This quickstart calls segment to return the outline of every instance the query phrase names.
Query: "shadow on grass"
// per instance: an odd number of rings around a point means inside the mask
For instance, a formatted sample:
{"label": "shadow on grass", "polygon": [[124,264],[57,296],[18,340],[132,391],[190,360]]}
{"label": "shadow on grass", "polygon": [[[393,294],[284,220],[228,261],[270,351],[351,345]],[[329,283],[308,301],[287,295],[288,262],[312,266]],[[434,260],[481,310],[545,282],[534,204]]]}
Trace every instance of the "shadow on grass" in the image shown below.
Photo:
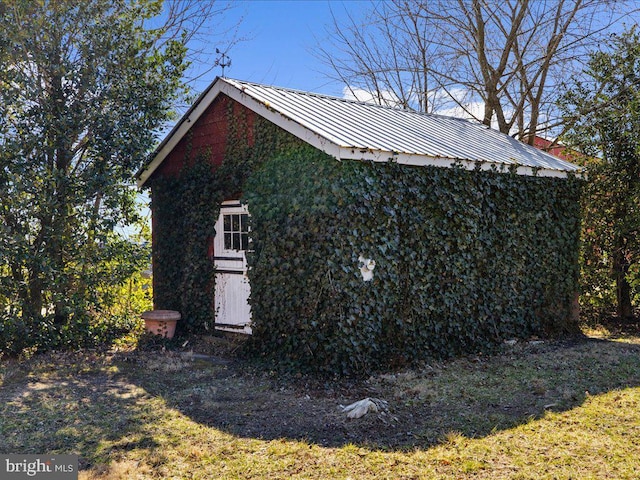
{"label": "shadow on grass", "polygon": [[[294,439],[331,447],[353,444],[385,450],[433,446],[453,431],[469,437],[480,437],[542,417],[548,411],[566,411],[581,405],[587,397],[618,389],[640,386],[640,345],[577,337],[568,343],[529,342],[505,347],[502,354],[487,358],[478,357],[453,360],[417,371],[376,376],[364,381],[324,383],[316,379],[302,377],[286,380],[275,375],[248,373],[241,363],[214,358],[176,367],[176,375],[140,374],[139,370],[127,378],[151,394],[163,397],[169,405],[195,421],[240,437],[266,439]],[[369,414],[358,420],[348,420],[339,407],[366,397],[375,397],[388,401],[389,411]]]}
{"label": "shadow on grass", "polygon": [[157,445],[152,426],[161,400],[154,397],[137,385],[126,382],[113,366],[111,358],[100,355],[81,353],[40,355],[25,361],[12,360],[0,362],[0,452],[20,454],[80,454],[79,468],[84,468],[92,464],[106,462],[114,452],[138,449],[152,451]]}
{"label": "shadow on grass", "polygon": [[[300,440],[332,448],[352,444],[384,450],[432,447],[453,431],[468,437],[480,437],[539,418],[549,411],[565,411],[580,406],[588,396],[640,385],[640,344],[578,338],[570,343],[529,343],[506,346],[501,354],[488,358],[466,358],[429,366],[423,370],[376,376],[361,382],[324,383],[304,376],[287,382],[273,374],[251,372],[238,360],[215,357],[200,359],[177,353],[138,352],[108,356],[86,354],[50,355],[35,358],[23,363],[5,361],[0,364],[0,453],[75,453],[81,456],[80,468],[113,462],[134,449],[138,456],[157,455],[159,441],[178,447],[186,434],[184,418],[241,438]],[[358,420],[348,420],[337,405],[375,396],[389,402],[389,412],[371,413]]]}

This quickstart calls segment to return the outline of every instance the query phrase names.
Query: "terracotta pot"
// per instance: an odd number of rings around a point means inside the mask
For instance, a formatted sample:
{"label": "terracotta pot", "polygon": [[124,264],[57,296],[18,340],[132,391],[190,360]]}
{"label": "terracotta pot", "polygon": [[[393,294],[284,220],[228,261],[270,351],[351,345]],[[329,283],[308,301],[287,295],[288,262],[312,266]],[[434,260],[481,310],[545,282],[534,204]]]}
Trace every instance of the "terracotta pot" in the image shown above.
{"label": "terracotta pot", "polygon": [[179,312],[170,310],[154,310],[145,312],[141,315],[145,322],[145,331],[171,339],[174,335],[177,321],[181,319],[181,315]]}

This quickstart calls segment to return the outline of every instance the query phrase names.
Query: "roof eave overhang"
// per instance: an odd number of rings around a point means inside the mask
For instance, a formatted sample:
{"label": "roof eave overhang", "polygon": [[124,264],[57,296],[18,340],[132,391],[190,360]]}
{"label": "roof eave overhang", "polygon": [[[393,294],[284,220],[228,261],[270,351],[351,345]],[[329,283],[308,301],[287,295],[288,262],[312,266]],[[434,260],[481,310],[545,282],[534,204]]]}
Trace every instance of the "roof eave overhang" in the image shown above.
{"label": "roof eave overhang", "polygon": [[501,172],[509,172],[513,170],[517,175],[560,178],[567,178],[571,172],[580,177],[580,171],[574,171],[546,168],[535,168],[514,163],[507,163],[491,161],[474,161],[470,160],[405,153],[392,152],[380,150],[360,149],[356,147],[339,147],[339,155],[333,155],[340,159],[351,159],[364,161],[383,162],[393,161],[399,164],[415,166],[432,166],[449,168],[454,167],[460,167],[469,170],[474,170],[478,168],[482,170],[491,170]]}

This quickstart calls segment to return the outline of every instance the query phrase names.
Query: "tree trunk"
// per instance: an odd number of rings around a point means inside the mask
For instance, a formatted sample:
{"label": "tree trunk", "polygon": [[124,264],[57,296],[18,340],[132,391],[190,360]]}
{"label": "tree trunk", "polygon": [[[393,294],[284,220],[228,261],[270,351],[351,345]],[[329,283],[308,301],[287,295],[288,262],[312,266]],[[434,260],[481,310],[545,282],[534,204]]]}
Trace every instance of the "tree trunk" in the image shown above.
{"label": "tree trunk", "polygon": [[31,318],[35,321],[39,322],[42,318],[43,302],[43,293],[44,287],[39,272],[30,271],[29,292],[29,306]]}
{"label": "tree trunk", "polygon": [[631,288],[627,280],[627,276],[630,265],[626,259],[623,250],[619,250],[614,254],[613,263],[614,275],[616,283],[616,298],[617,314],[619,318],[626,320],[633,317],[633,310],[631,300]]}

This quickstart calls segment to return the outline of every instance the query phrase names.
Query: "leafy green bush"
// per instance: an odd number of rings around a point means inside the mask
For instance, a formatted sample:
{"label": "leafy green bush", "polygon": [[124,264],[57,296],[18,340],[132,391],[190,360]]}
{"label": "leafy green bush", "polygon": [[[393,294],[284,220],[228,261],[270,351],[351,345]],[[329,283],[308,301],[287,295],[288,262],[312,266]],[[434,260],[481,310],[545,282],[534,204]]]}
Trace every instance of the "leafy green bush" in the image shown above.
{"label": "leafy green bush", "polygon": [[61,327],[54,325],[52,317],[44,317],[38,322],[30,322],[19,317],[7,315],[0,317],[0,358],[5,355],[10,356],[16,356],[28,352],[38,352],[61,349],[68,350],[73,350],[85,348],[107,348],[121,341],[124,337],[142,334],[143,325],[139,313],[132,312],[125,315],[114,315],[110,312],[96,313],[96,312],[73,316]]}
{"label": "leafy green bush", "polygon": [[15,356],[27,351],[31,352],[58,349],[107,348],[128,335],[135,335],[142,332],[141,312],[152,308],[152,298],[151,279],[143,278],[139,270],[148,262],[149,247],[143,244],[134,246],[135,251],[132,257],[115,255],[112,259],[93,266],[91,274],[95,277],[92,288],[88,295],[90,302],[83,298],[77,300],[65,323],[61,325],[55,323],[54,315],[50,312],[38,318],[21,315],[19,310],[5,308],[0,317],[0,357],[4,355]]}

